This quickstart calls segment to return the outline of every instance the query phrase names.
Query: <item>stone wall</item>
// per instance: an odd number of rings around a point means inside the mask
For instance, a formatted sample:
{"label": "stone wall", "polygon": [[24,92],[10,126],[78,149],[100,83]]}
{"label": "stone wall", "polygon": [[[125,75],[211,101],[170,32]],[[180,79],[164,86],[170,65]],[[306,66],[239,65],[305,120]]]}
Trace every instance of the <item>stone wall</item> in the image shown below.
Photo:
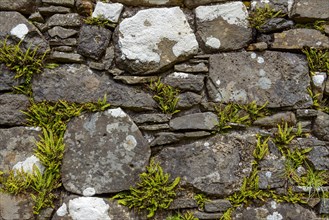
{"label": "stone wall", "polygon": [[[21,43],[21,47],[37,48],[42,52],[50,50],[47,60],[60,65],[55,68],[45,68],[42,73],[34,76],[31,84],[33,93],[31,97],[13,92],[13,87],[21,83],[14,78],[15,73],[0,63],[0,170],[7,172],[15,167],[30,167],[34,164],[43,167],[34,155],[35,143],[42,137],[41,128],[27,127],[27,116],[21,111],[27,111],[32,102],[48,101],[52,103],[63,100],[73,103],[97,102],[105,96],[112,107],[104,112],[87,113],[73,119],[68,123],[64,138],[66,148],[61,169],[62,187],[55,192],[57,196],[54,207],[45,209],[38,215],[34,215],[32,209],[33,204],[29,195],[11,195],[0,192],[0,219],[8,220],[29,219],[110,219],[114,220],[147,219],[144,212],[138,213],[107,199],[117,193],[128,189],[139,181],[139,174],[144,171],[152,156],[172,178],[181,177],[180,189],[176,198],[168,210],[160,210],[153,219],[165,219],[178,211],[182,213],[190,211],[199,219],[218,219],[232,206],[232,219],[315,219],[329,214],[328,176],[319,189],[311,189],[315,185],[301,187],[292,182],[287,173],[287,158],[278,150],[279,144],[269,140],[269,151],[257,165],[260,191],[250,191],[271,194],[262,201],[248,198],[248,203],[233,208],[230,196],[242,190],[244,178],[249,178],[253,173],[258,134],[274,137],[278,132],[277,125],[284,120],[296,130],[300,123],[304,134],[290,142],[289,149],[312,149],[307,155],[308,163],[314,172],[329,171],[329,115],[316,107],[307,88],[311,89],[320,103],[329,96],[329,81],[325,72],[310,73],[307,59],[302,50],[306,48],[329,49],[329,23],[323,26],[323,31],[301,27],[296,24],[329,20],[329,0],[261,0],[251,1],[207,0],[117,0],[105,3],[88,0],[2,0],[0,4],[0,39],[11,44]],[[267,104],[271,114],[258,119],[249,126],[231,123],[231,129],[224,133],[217,133],[218,118],[215,106],[231,103],[248,104],[254,101],[259,105]],[[149,86],[151,82],[156,82],[159,78],[164,83],[180,90],[176,114],[162,114]],[[270,19],[258,30],[250,27],[248,17],[251,12],[266,3],[288,15],[284,17]],[[85,20],[91,11],[94,17],[101,15],[116,26],[104,27],[86,24]],[[202,193],[208,198],[204,208],[199,207],[193,196]],[[307,167],[301,165],[295,169],[300,178],[307,176]],[[302,195],[307,204],[294,203],[294,195]],[[280,203],[274,195],[287,196]]]}

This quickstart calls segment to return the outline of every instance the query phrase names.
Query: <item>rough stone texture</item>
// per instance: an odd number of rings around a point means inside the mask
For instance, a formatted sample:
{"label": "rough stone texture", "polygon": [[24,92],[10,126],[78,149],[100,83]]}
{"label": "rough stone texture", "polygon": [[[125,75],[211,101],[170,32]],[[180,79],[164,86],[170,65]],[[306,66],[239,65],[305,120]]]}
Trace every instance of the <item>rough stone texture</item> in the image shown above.
{"label": "rough stone texture", "polygon": [[55,26],[55,27],[49,30],[48,29],[48,34],[49,32],[50,37],[57,37],[57,36],[63,39],[71,37],[77,34],[79,32],[73,29],[71,29],[63,28],[59,26]]}
{"label": "rough stone texture", "polygon": [[17,0],[13,1],[9,0],[2,0],[0,6],[0,11],[15,11],[19,12],[23,14],[32,14],[36,9],[36,0]]}
{"label": "rough stone texture", "polygon": [[114,0],[111,2],[118,2],[128,6],[177,6],[182,4],[183,0]]}
{"label": "rough stone texture", "polygon": [[138,124],[149,123],[162,123],[169,122],[170,118],[171,120],[172,115],[168,114],[140,114],[135,117],[133,117],[134,122]]}
{"label": "rough stone texture", "polygon": [[322,100],[324,91],[325,89],[327,78],[327,73],[325,72],[314,72],[311,77],[312,81],[312,90],[313,94],[319,94],[317,98],[318,100]]}
{"label": "rough stone texture", "polygon": [[29,107],[29,102],[28,98],[24,95],[12,94],[2,94],[4,95],[0,95],[0,125],[5,126],[10,126],[21,125],[25,123],[26,123],[26,119],[25,115],[20,111],[25,110],[26,112],[28,105]]}
{"label": "rough stone texture", "polygon": [[56,14],[50,17],[47,22],[48,27],[58,26],[67,27],[80,27],[81,23],[82,24],[80,16],[76,13],[70,13],[66,14]]}
{"label": "rough stone texture", "polygon": [[268,47],[267,43],[263,42],[259,42],[251,44],[247,47],[247,49],[245,50],[250,51],[263,51],[267,49]]}
{"label": "rough stone texture", "polygon": [[178,72],[182,72],[197,73],[207,73],[209,71],[207,66],[203,63],[199,63],[195,65],[192,65],[184,63],[183,64],[179,64],[174,66],[174,70]]}
{"label": "rough stone texture", "polygon": [[314,135],[320,139],[322,140],[329,141],[329,115],[325,113],[319,111],[317,117],[314,122],[312,130]]}
{"label": "rough stone texture", "polygon": [[81,194],[86,188],[90,187],[95,189],[96,194],[118,192],[123,190],[127,190],[139,180],[139,174],[144,171],[150,156],[150,149],[146,141],[138,128],[127,114],[119,108],[107,110],[103,113],[98,113],[83,115],[74,119],[69,123],[64,137],[64,141],[67,147],[64,156],[62,166],[62,179],[65,189],[71,192]]}
{"label": "rough stone texture", "polygon": [[0,219],[3,220],[33,220],[35,219],[33,213],[33,202],[31,201],[31,197],[28,195],[23,195],[15,196],[7,194],[0,192]]}
{"label": "rough stone texture", "polygon": [[117,50],[118,64],[128,69],[135,74],[139,73],[144,74],[158,71],[172,65],[176,62],[185,60],[190,56],[196,54],[198,49],[198,44],[192,29],[190,27],[182,10],[178,7],[171,8],[155,8],[142,10],[132,17],[123,20],[118,27],[118,43],[120,46]]}
{"label": "rough stone texture", "polygon": [[76,46],[77,44],[77,39],[75,38],[69,38],[65,39],[50,39],[49,42],[50,46]]}
{"label": "rough stone texture", "polygon": [[17,86],[18,85],[18,81],[13,78],[14,77],[14,73],[9,70],[4,64],[0,64],[0,92],[11,91],[13,86]]}
{"label": "rough stone texture", "polygon": [[268,107],[308,107],[313,103],[307,92],[307,87],[309,86],[310,80],[306,58],[302,56],[290,53],[286,53],[270,51],[262,53],[252,53],[248,52],[232,53],[225,53],[210,56],[210,66],[209,79],[207,82],[207,88],[211,100],[217,102],[227,102],[231,101],[245,103],[249,103],[254,100],[261,104],[268,101]]}
{"label": "rough stone texture", "polygon": [[222,217],[222,213],[208,213],[197,211],[193,213],[194,217],[195,217],[201,220],[207,220],[220,219]]}
{"label": "rough stone texture", "polygon": [[259,188],[264,190],[269,189],[284,187],[286,183],[285,170],[285,161],[283,158],[277,159],[274,155],[270,155],[273,157],[264,158],[266,159],[261,161],[259,167],[262,167],[261,168],[258,175],[259,175]]}
{"label": "rough stone texture", "polygon": [[196,202],[193,198],[175,198],[173,202],[170,205],[169,209],[174,209],[178,210],[176,209],[191,208],[197,208],[198,206]]}
{"label": "rough stone texture", "polygon": [[53,5],[60,5],[64,6],[73,7],[75,2],[75,0],[42,0],[43,3],[45,3]]}
{"label": "rough stone texture", "polygon": [[251,6],[253,10],[257,7],[263,7],[267,4],[272,8],[276,10],[276,11],[280,11],[280,9],[282,13],[288,13],[291,11],[294,1],[294,0],[258,0],[254,0],[251,2]]}
{"label": "rough stone texture", "polygon": [[298,204],[282,203],[277,203],[274,201],[268,201],[265,205],[258,207],[251,207],[247,209],[243,209],[239,208],[232,214],[233,219],[240,220],[247,220],[252,219],[256,220],[271,219],[282,219],[298,220],[317,219],[316,214],[308,209]]}
{"label": "rough stone texture", "polygon": [[212,3],[221,3],[231,1],[233,0],[184,0],[184,4],[189,8],[194,8],[201,5],[204,5]]}
{"label": "rough stone texture", "polygon": [[199,92],[203,89],[204,85],[204,80],[205,76],[203,75],[197,75],[179,72],[175,72],[171,74],[170,74],[164,79],[164,83],[170,85],[179,89],[182,90],[192,91]]}
{"label": "rough stone texture", "polygon": [[293,21],[282,18],[274,18],[270,19],[264,24],[260,26],[260,32],[265,33],[277,32],[281,31],[285,29],[288,29],[293,27],[294,23]]}
{"label": "rough stone texture", "polygon": [[121,13],[123,9],[123,5],[119,3],[109,4],[110,3],[97,2],[94,12],[92,13],[92,17],[96,17],[100,16],[105,19],[109,20],[109,21],[117,23],[119,19]]}
{"label": "rough stone texture", "polygon": [[48,7],[39,7],[38,9],[41,14],[45,16],[50,16],[56,14],[63,14],[70,13],[71,11],[71,9],[66,7],[60,6],[50,6]]}
{"label": "rough stone texture", "polygon": [[320,32],[320,31],[312,29],[290,29],[292,30],[288,30],[281,33],[275,33],[274,36],[274,41],[271,46],[271,48],[275,49],[294,50],[300,50],[304,48],[304,47],[325,48],[329,48],[329,38]]}
{"label": "rough stone texture", "polygon": [[182,145],[171,147],[166,147],[156,156],[156,160],[160,161],[164,171],[170,173],[172,178],[179,176],[186,182],[199,190],[208,194],[213,194],[221,196],[225,196],[238,190],[242,183],[244,176],[248,176],[251,169],[251,160],[252,162],[251,152],[255,143],[255,136],[247,134],[242,135],[235,133],[228,135],[219,135],[206,139],[196,141],[190,144]]}
{"label": "rough stone texture", "polygon": [[306,22],[318,20],[329,20],[329,4],[327,0],[295,0],[295,2],[292,8],[290,16],[295,20],[299,22]]}
{"label": "rough stone texture", "polygon": [[320,214],[329,214],[329,199],[327,198],[322,198],[321,201],[319,211]]}
{"label": "rough stone texture", "polygon": [[213,130],[215,129],[218,122],[218,120],[217,115],[211,112],[207,112],[203,113],[196,113],[174,118],[170,120],[170,127],[175,130]]}
{"label": "rough stone texture", "polygon": [[277,127],[277,125],[283,122],[287,122],[290,125],[295,125],[297,121],[296,122],[296,117],[294,113],[292,112],[281,112],[267,117],[256,119],[258,120],[254,121],[253,125],[259,126],[270,127]]}
{"label": "rough stone texture", "polygon": [[126,84],[132,85],[137,84],[143,84],[157,81],[158,79],[158,77],[156,76],[139,76],[141,77],[135,76],[119,76],[121,75],[113,77],[115,80],[119,80]]}
{"label": "rough stone texture", "polygon": [[223,212],[227,210],[228,208],[232,207],[230,201],[223,199],[219,199],[217,200],[213,200],[206,202],[205,203],[204,210],[207,212]]}
{"label": "rough stone texture", "polygon": [[182,93],[178,96],[179,100],[177,104],[177,109],[187,109],[192,107],[201,103],[202,97],[202,96],[192,92],[184,92],[186,93]]}
{"label": "rough stone texture", "polygon": [[246,46],[249,41],[251,41],[251,28],[248,27],[249,23],[247,19],[248,15],[247,10],[245,6],[242,2],[233,2],[229,3],[209,6],[200,6],[195,9],[196,16],[197,32],[197,36],[201,39],[200,44],[203,49],[207,52],[221,51],[234,50],[242,48]]}
{"label": "rough stone texture", "polygon": [[106,94],[107,94],[107,100],[111,105],[137,109],[151,110],[156,108],[157,104],[153,99],[151,95],[132,87],[129,87],[124,85],[118,84],[111,80],[107,74],[93,71],[84,65],[79,65],[61,65],[60,67],[53,69],[46,69],[38,78],[33,81],[33,88],[35,100],[38,102],[43,100],[56,101],[60,99],[78,103],[89,102],[96,102]]}
{"label": "rough stone texture", "polygon": [[94,59],[99,60],[104,53],[110,41],[112,33],[111,31],[105,28],[100,27],[93,25],[83,25],[80,31],[79,38],[79,43],[77,49],[78,53],[87,57],[93,58]]}
{"label": "rough stone texture", "polygon": [[181,140],[184,136],[184,134],[178,134],[170,132],[162,132],[158,133],[156,138],[149,144],[152,146],[163,145],[175,143]]}
{"label": "rough stone texture", "polygon": [[318,111],[314,109],[297,109],[296,114],[297,117],[300,118],[316,117],[318,113]]}
{"label": "rough stone texture", "polygon": [[50,60],[61,63],[82,63],[83,61],[83,57],[79,54],[74,53],[70,53],[54,51],[49,57]]}

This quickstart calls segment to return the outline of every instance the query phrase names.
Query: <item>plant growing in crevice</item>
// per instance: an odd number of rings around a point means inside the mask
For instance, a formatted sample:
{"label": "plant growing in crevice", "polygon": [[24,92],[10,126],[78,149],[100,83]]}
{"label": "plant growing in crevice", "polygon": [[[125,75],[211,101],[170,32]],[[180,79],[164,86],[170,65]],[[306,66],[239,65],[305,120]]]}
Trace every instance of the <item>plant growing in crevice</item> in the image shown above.
{"label": "plant growing in crevice", "polygon": [[168,220],[199,220],[198,218],[194,217],[193,213],[188,211],[189,212],[187,212],[183,214],[181,214],[179,213],[173,216],[169,216],[165,219]]}
{"label": "plant growing in crevice", "polygon": [[255,7],[257,8],[249,13],[249,17],[248,19],[251,27],[260,30],[262,25],[264,25],[268,20],[274,18],[287,16],[283,13],[281,11],[277,11],[269,6],[268,4],[264,4],[266,5],[263,7]]}
{"label": "plant growing in crevice", "polygon": [[307,90],[313,101],[312,109],[313,108],[317,110],[322,111],[328,114],[329,114],[329,101],[326,99],[320,100],[320,98],[318,98],[322,95],[320,93],[314,94],[311,88],[307,88]]}
{"label": "plant growing in crevice", "polygon": [[295,26],[296,28],[300,28],[315,29],[323,33],[325,32],[325,27],[324,27],[326,23],[328,23],[327,21],[323,20],[317,20],[312,23],[300,24],[296,24]]}
{"label": "plant growing in crevice", "polygon": [[130,187],[130,192],[125,192],[119,193],[111,199],[118,199],[118,203],[122,205],[126,206],[130,208],[135,208],[139,210],[143,210],[146,209],[148,213],[147,217],[149,218],[153,217],[158,209],[167,209],[170,205],[176,196],[175,189],[181,180],[178,176],[175,180],[171,182],[169,181],[170,175],[164,172],[160,165],[152,159],[146,169],[146,172],[140,174],[140,182],[136,184],[136,187]]}
{"label": "plant growing in crevice", "polygon": [[204,210],[205,204],[207,201],[211,201],[206,197],[206,195],[201,193],[199,194],[197,194],[193,197],[196,202],[198,206],[201,210]]}
{"label": "plant growing in crevice", "polygon": [[283,145],[287,145],[296,137],[294,132],[293,131],[293,126],[289,126],[287,122],[283,122],[285,123],[279,124],[277,126],[278,130],[275,134],[274,139],[273,139],[275,143],[281,146]]}
{"label": "plant growing in crevice", "polygon": [[307,57],[308,65],[312,74],[315,72],[327,72],[328,75],[329,73],[329,50],[323,49],[308,48],[304,48],[302,51],[306,56]]}
{"label": "plant growing in crevice", "polygon": [[109,20],[105,18],[103,17],[105,16],[100,15],[96,17],[94,17],[90,16],[85,19],[84,20],[85,23],[89,25],[94,25],[105,28],[111,29],[115,29],[115,28],[117,25],[117,23],[112,22]]}

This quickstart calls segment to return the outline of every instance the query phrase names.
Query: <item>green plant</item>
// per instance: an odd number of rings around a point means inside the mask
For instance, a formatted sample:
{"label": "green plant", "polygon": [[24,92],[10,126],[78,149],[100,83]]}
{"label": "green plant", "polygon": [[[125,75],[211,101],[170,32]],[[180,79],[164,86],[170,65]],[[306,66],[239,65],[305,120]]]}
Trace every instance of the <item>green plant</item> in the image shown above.
{"label": "green plant", "polygon": [[255,7],[257,8],[253,11],[249,13],[249,17],[248,19],[252,28],[257,28],[255,29],[261,30],[261,26],[263,25],[270,19],[278,17],[283,17],[286,15],[280,12],[282,11],[276,11],[276,10],[271,8],[268,4],[264,4],[266,5],[263,7]]}
{"label": "green plant", "polygon": [[321,95],[320,93],[314,94],[311,88],[307,88],[307,90],[313,101],[313,105],[312,107],[317,110],[319,110],[325,112],[329,114],[329,105],[328,100],[324,99],[325,100],[320,100],[319,96]]}
{"label": "green plant", "polygon": [[310,69],[311,73],[316,72],[327,72],[328,75],[329,73],[329,50],[324,50],[312,48],[304,48],[302,51],[306,56],[307,57],[308,65]]}
{"label": "green plant", "polygon": [[85,19],[84,20],[84,21],[86,24],[100,26],[100,27],[114,29],[116,27],[117,23],[112,22],[105,18],[101,15],[100,15],[96,17],[91,17],[91,16]]}
{"label": "green plant", "polygon": [[180,213],[173,216],[169,216],[165,219],[168,220],[199,220],[198,218],[194,217],[193,213],[191,212],[187,212],[183,214],[184,215],[180,214]]}
{"label": "green plant", "polygon": [[269,112],[267,108],[265,107],[268,105],[268,101],[266,101],[263,105],[259,106],[258,106],[256,101],[251,101],[253,102],[243,105],[239,105],[240,109],[244,110],[249,116],[252,123],[254,121],[261,117],[263,117],[269,114]]}
{"label": "green plant", "polygon": [[179,94],[179,90],[169,85],[162,83],[160,78],[159,77],[158,81],[150,83],[149,87],[155,94],[153,98],[158,104],[163,113],[168,114],[174,114],[180,112],[180,110],[177,110],[176,107],[179,100],[178,96]]}
{"label": "green plant", "polygon": [[170,175],[163,172],[161,166],[152,159],[149,166],[147,166],[146,171],[140,175],[140,181],[136,187],[130,187],[130,192],[123,192],[116,195],[111,199],[118,199],[118,203],[122,205],[126,206],[130,208],[136,208],[139,210],[147,209],[148,213],[147,217],[150,218],[154,216],[155,212],[159,209],[167,209],[170,205],[176,195],[175,190],[181,179],[178,176],[173,182],[169,182]]}
{"label": "green plant", "polygon": [[325,29],[325,27],[324,27],[327,22],[327,21],[322,20],[318,20],[312,23],[300,24],[296,24],[295,27],[298,28],[303,28],[314,29],[318,30],[323,33],[324,33]]}
{"label": "green plant", "polygon": [[196,194],[194,197],[194,199],[197,203],[199,208],[203,210],[205,206],[205,204],[207,201],[211,201],[203,194],[201,192],[200,194]]}
{"label": "green plant", "polygon": [[254,162],[253,164],[258,165],[259,161],[260,161],[267,155],[269,151],[268,146],[268,142],[270,138],[271,137],[268,137],[264,139],[261,135],[257,135],[257,143],[255,148],[253,152]]}
{"label": "green plant", "polygon": [[303,186],[304,186],[308,189],[309,193],[309,198],[314,197],[314,196],[316,193],[318,197],[320,197],[320,193],[324,193],[323,192],[322,186],[328,183],[327,178],[328,180],[328,174],[326,170],[322,170],[322,171],[315,170],[307,164],[307,168],[308,167],[306,175],[301,177],[301,181],[300,185]]}
{"label": "green plant", "polygon": [[281,145],[287,145],[295,138],[295,134],[293,132],[293,127],[289,127],[287,122],[283,123],[285,124],[278,124],[278,129],[277,133],[276,133],[274,138],[274,142]]}

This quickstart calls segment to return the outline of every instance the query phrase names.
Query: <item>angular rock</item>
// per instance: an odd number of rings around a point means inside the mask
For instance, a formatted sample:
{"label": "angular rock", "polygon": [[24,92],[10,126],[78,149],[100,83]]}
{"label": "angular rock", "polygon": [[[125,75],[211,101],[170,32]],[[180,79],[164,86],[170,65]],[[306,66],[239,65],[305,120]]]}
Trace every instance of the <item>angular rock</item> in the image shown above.
{"label": "angular rock", "polygon": [[277,188],[284,187],[286,183],[285,170],[285,160],[281,158],[279,160],[275,157],[269,157],[261,161],[259,167],[260,167],[259,176],[259,188],[264,190]]}
{"label": "angular rock", "polygon": [[8,69],[4,64],[0,64],[0,92],[4,92],[13,90],[12,86],[17,86],[18,84],[18,82],[14,77],[15,74]]}
{"label": "angular rock", "polygon": [[329,199],[327,198],[322,198],[321,201],[319,211],[320,214],[329,214]]}
{"label": "angular rock", "polygon": [[196,16],[197,34],[201,40],[200,44],[205,51],[208,52],[222,51],[235,50],[240,49],[246,46],[250,40],[251,42],[252,34],[251,29],[249,26],[248,17],[248,13],[245,5],[241,2],[232,2],[223,4],[207,6],[200,6],[195,9]]}
{"label": "angular rock", "polygon": [[171,127],[167,124],[156,124],[152,125],[141,125],[138,127],[142,130],[147,131],[156,131],[163,130],[167,130]]}
{"label": "angular rock", "polygon": [[255,121],[254,121],[253,125],[267,127],[277,127],[277,125],[283,123],[281,122],[286,122],[290,125],[295,125],[297,122],[295,114],[292,112],[280,112],[282,113],[277,113],[273,115],[262,118],[260,118]]}
{"label": "angular rock", "polygon": [[50,39],[49,42],[50,46],[76,46],[77,44],[77,39],[75,38],[69,38],[65,39]]}
{"label": "angular rock", "polygon": [[59,37],[63,39],[65,39],[73,36],[77,34],[79,32],[73,29],[69,29],[58,26],[55,26],[55,27],[49,30],[48,31],[48,32],[51,38],[52,37]]}
{"label": "angular rock", "polygon": [[201,5],[204,5],[212,3],[218,3],[227,2],[227,0],[184,0],[184,4],[189,8],[194,8]]}
{"label": "angular rock", "polygon": [[314,109],[297,109],[296,114],[297,118],[303,118],[312,117],[316,117],[318,113],[318,111]]}
{"label": "angular rock", "polygon": [[180,209],[195,208],[199,207],[198,206],[196,202],[193,198],[175,198],[173,202],[170,205],[169,209],[175,210]]}
{"label": "angular rock", "polygon": [[179,64],[174,66],[174,70],[178,72],[182,72],[195,73],[207,73],[208,71],[208,67],[203,63],[199,63],[195,65],[191,65],[184,63],[183,64]]}
{"label": "angular rock", "polygon": [[87,66],[75,64],[76,65],[62,65],[54,69],[45,69],[44,73],[42,74],[33,81],[33,88],[35,101],[39,102],[43,100],[53,101],[64,100],[81,103],[92,102],[96,102],[106,94],[107,94],[107,101],[113,106],[119,106],[139,110],[151,110],[156,108],[157,104],[153,99],[151,95],[135,88],[119,84],[110,79],[107,74],[94,71],[88,68]]}
{"label": "angular rock", "polygon": [[114,0],[111,2],[117,2],[121,3],[125,5],[132,6],[177,6],[181,5],[183,0]]}
{"label": "angular rock", "polygon": [[277,32],[281,31],[285,29],[288,29],[293,27],[294,23],[293,21],[282,18],[273,18],[269,20],[264,23],[266,24],[261,25],[259,29],[261,33],[266,33]]}
{"label": "angular rock", "polygon": [[83,16],[87,17],[91,15],[89,14],[93,11],[94,7],[94,1],[92,0],[76,0],[75,2],[75,6],[78,13]]}
{"label": "angular rock", "polygon": [[319,94],[318,99],[319,100],[321,100],[323,96],[323,93],[325,89],[327,77],[327,73],[325,72],[314,72],[311,77],[312,81],[312,90],[313,94]]}
{"label": "angular rock", "polygon": [[204,81],[205,77],[204,75],[197,75],[179,72],[175,72],[171,74],[164,78],[164,83],[170,85],[179,89],[182,90],[192,91],[199,92],[203,89],[204,85]]}
{"label": "angular rock", "polygon": [[184,93],[183,93],[178,96],[179,98],[179,100],[177,104],[177,109],[188,109],[192,107],[201,103],[202,97],[202,96],[192,92],[186,92]]}
{"label": "angular rock", "polygon": [[304,56],[288,53],[269,51],[262,53],[240,52],[211,55],[209,62],[210,62],[209,80],[207,82],[208,93],[211,101],[220,102],[234,102],[249,103],[255,100],[260,104],[264,103],[268,101],[267,107],[275,108],[282,107],[291,107],[298,108],[311,106],[312,101],[306,90],[310,82],[308,70],[308,65]]}
{"label": "angular rock", "polygon": [[0,95],[0,125],[3,126],[13,126],[22,125],[26,123],[26,116],[20,111],[26,111],[29,105],[29,99],[25,95],[17,94],[4,94]]}
{"label": "angular rock", "polygon": [[105,70],[105,64],[103,63],[93,62],[93,61],[89,63],[89,66],[91,69],[100,70],[100,71]]}
{"label": "angular rock", "polygon": [[184,135],[186,138],[200,138],[210,136],[211,134],[210,132],[202,131],[195,131],[193,132],[185,132]]}
{"label": "angular rock", "polygon": [[33,203],[31,197],[28,195],[24,195],[16,196],[0,192],[0,219],[3,220],[33,220],[35,219],[33,213]]}
{"label": "angular rock", "polygon": [[258,42],[256,43],[250,44],[246,50],[249,51],[263,51],[267,49],[268,47],[267,43],[263,42]]}
{"label": "angular rock", "polygon": [[327,95],[329,95],[329,77],[327,77],[327,79],[325,83],[325,88],[324,93]]}
{"label": "angular rock", "polygon": [[319,111],[317,116],[314,122],[312,130],[314,135],[320,139],[320,140],[329,141],[329,115],[320,111]]}
{"label": "angular rock", "polygon": [[50,17],[47,22],[48,27],[60,26],[65,27],[80,27],[80,26],[82,23],[80,16],[76,13],[70,13],[66,14],[56,14]]}
{"label": "angular rock", "polygon": [[205,203],[204,210],[207,212],[223,212],[227,210],[228,208],[232,207],[232,203],[231,205],[230,201],[223,199],[219,199],[217,200],[213,200],[206,202]]}
{"label": "angular rock", "polygon": [[38,3],[34,0],[17,0],[13,1],[7,0],[2,0],[0,6],[0,11],[14,11],[19,12],[23,14],[32,14],[36,9],[36,3]]}
{"label": "angular rock", "polygon": [[96,194],[111,193],[127,190],[139,180],[139,174],[143,172],[148,162],[150,155],[150,149],[147,142],[138,128],[127,114],[119,108],[106,110],[108,111],[84,115],[74,119],[69,123],[64,137],[64,141],[67,147],[64,156],[62,164],[62,179],[64,188],[72,193],[82,194],[85,189],[89,188],[93,188]]}
{"label": "angular rock", "polygon": [[299,22],[308,22],[318,20],[329,20],[329,4],[327,0],[295,0],[295,2],[292,8],[290,15],[293,19]]}
{"label": "angular rock", "polygon": [[267,4],[276,11],[280,11],[283,13],[288,13],[291,11],[294,1],[295,0],[265,0],[267,1],[261,0],[253,0],[251,3],[251,7],[253,11],[256,7],[265,7],[266,5]]}
{"label": "angular rock", "polygon": [[72,7],[74,6],[75,0],[42,0],[43,3],[46,3],[52,5],[58,5]]}
{"label": "angular rock", "polygon": [[161,132],[159,133],[158,133],[156,138],[150,143],[151,146],[155,146],[162,145],[171,144],[180,141],[184,136],[184,134],[180,134],[169,132]]}
{"label": "angular rock", "polygon": [[221,213],[208,213],[197,211],[193,213],[193,216],[198,219],[203,220],[208,220],[219,219],[221,218],[223,214]]}
{"label": "angular rock", "polygon": [[121,45],[117,49],[117,61],[120,66],[124,66],[124,68],[135,74],[146,74],[158,71],[169,67],[177,62],[185,60],[192,55],[196,54],[198,50],[198,44],[192,29],[191,28],[188,23],[185,15],[179,7],[175,7],[171,8],[157,8],[141,10],[135,15],[129,18],[124,19],[120,24],[118,28],[118,44]]}
{"label": "angular rock", "polygon": [[172,129],[175,130],[215,130],[216,126],[218,123],[218,119],[217,115],[211,112],[206,112],[204,113],[197,113],[178,117],[171,119],[169,124]]}
{"label": "angular rock", "polygon": [[115,23],[117,23],[119,19],[121,13],[123,9],[123,5],[119,3],[115,3],[113,4],[109,3],[97,2],[94,12],[92,13],[92,17],[96,17],[100,16],[103,18]]}
{"label": "angular rock", "polygon": [[140,114],[135,117],[133,117],[134,122],[137,124],[150,123],[162,123],[169,122],[170,118],[171,120],[172,115],[168,114]]}
{"label": "angular rock", "polygon": [[50,16],[56,14],[63,14],[70,13],[71,11],[71,9],[66,7],[58,6],[49,6],[47,7],[39,7],[38,9],[41,14],[45,16]]}
{"label": "angular rock", "polygon": [[329,48],[329,38],[320,32],[320,31],[312,29],[290,29],[292,30],[285,31],[281,33],[275,33],[274,36],[274,41],[271,46],[271,48],[275,49],[292,50],[300,50],[304,48],[305,47],[320,48]]}
{"label": "angular rock", "polygon": [[38,12],[34,12],[36,13],[31,14],[28,19],[30,21],[44,23],[44,19],[40,13]]}
{"label": "angular rock", "polygon": [[119,80],[126,84],[132,85],[137,84],[143,84],[157,81],[158,79],[158,77],[156,76],[138,76],[115,76],[114,78],[115,80]]}
{"label": "angular rock", "polygon": [[93,25],[84,25],[81,29],[79,35],[79,43],[77,49],[78,53],[84,56],[99,60],[104,53],[110,41],[112,33],[111,31],[105,28]]}
{"label": "angular rock", "polygon": [[156,160],[160,162],[165,172],[171,173],[171,178],[180,177],[186,182],[202,192],[213,195],[224,197],[236,191],[238,191],[241,186],[244,176],[248,176],[251,169],[251,165],[252,157],[251,158],[252,145],[255,144],[255,138],[250,135],[217,135],[213,137],[201,140],[199,140],[189,144],[164,148],[155,158]]}
{"label": "angular rock", "polygon": [[54,51],[49,57],[49,59],[56,62],[65,63],[82,63],[83,61],[83,57],[79,54],[74,53],[70,53]]}

